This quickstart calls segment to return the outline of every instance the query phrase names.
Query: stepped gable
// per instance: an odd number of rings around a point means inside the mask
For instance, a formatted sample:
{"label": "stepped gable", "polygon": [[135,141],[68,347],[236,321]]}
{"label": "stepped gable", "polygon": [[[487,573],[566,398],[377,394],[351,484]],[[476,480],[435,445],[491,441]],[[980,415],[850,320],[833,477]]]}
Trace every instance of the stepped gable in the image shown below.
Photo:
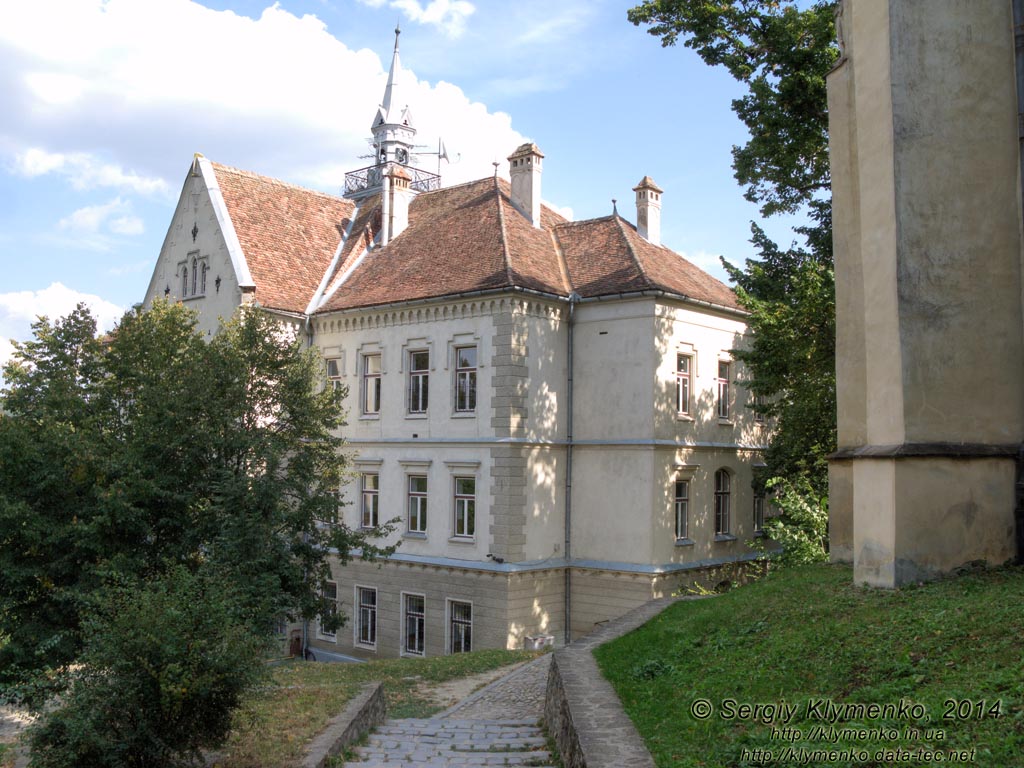
{"label": "stepped gable", "polygon": [[734,293],[730,288],[668,248],[652,244],[638,234],[634,226],[615,214],[609,217],[565,224],[556,228],[556,235],[562,247],[572,282],[577,292],[584,297],[618,294],[646,290],[660,290],[694,300],[736,310],[741,310]]}
{"label": "stepped gable", "polygon": [[354,207],[351,201],[296,186],[277,180],[215,163],[211,164],[256,288],[255,298],[263,307],[301,313],[305,311],[333,259]]}

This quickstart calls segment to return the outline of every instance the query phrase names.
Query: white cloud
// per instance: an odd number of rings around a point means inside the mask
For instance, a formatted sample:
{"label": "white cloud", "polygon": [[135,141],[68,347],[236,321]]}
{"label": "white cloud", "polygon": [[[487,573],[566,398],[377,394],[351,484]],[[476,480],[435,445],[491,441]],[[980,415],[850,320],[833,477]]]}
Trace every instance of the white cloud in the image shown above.
{"label": "white cloud", "polygon": [[110,231],[116,234],[127,235],[139,235],[144,233],[145,229],[144,221],[136,216],[122,216],[110,221],[109,227]]}
{"label": "white cloud", "polygon": [[40,316],[45,316],[53,320],[67,315],[80,303],[86,303],[97,319],[99,331],[111,330],[124,313],[122,308],[96,295],[78,292],[56,281],[46,288],[38,291],[27,291],[0,293],[0,367],[7,362],[14,351],[9,339],[24,341],[31,337],[31,324]]}
{"label": "white cloud", "polygon": [[81,233],[93,233],[98,232],[101,226],[111,215],[127,210],[128,204],[119,197],[105,204],[88,206],[76,210],[68,216],[63,218],[59,222],[58,227],[63,230],[68,230]]}
{"label": "white cloud", "polygon": [[[186,0],[35,0],[7,8],[0,30],[0,47],[19,68],[9,81],[15,86],[8,103],[19,106],[6,125],[8,147],[19,148],[14,170],[23,175],[62,174],[78,189],[112,188],[123,193],[174,195],[195,150],[228,164],[335,191],[343,185],[343,171],[357,168],[386,79],[386,63],[370,50],[352,51],[329,33],[324,22],[312,15],[297,16],[273,4],[254,19],[208,8]],[[512,129],[509,115],[492,112],[449,83],[429,84],[406,71],[404,92],[416,121],[418,143],[432,145],[442,133],[451,153],[461,153],[461,163],[442,168],[445,183],[455,183],[492,174],[491,160],[504,158],[525,138]],[[386,0],[410,18],[457,34],[475,7],[464,0]],[[427,157],[424,169],[437,169]]]}
{"label": "white cloud", "polygon": [[160,178],[146,177],[131,171],[126,171],[118,164],[104,163],[94,156],[86,153],[52,153],[38,147],[33,147],[15,155],[14,171],[29,178],[54,173],[58,173],[67,177],[75,189],[88,190],[100,187],[112,187],[144,194],[166,194],[170,191],[167,182]]}
{"label": "white cloud", "polygon": [[692,252],[682,251],[678,253],[686,260],[728,285],[728,276],[721,263],[720,255],[707,252],[702,250]]}

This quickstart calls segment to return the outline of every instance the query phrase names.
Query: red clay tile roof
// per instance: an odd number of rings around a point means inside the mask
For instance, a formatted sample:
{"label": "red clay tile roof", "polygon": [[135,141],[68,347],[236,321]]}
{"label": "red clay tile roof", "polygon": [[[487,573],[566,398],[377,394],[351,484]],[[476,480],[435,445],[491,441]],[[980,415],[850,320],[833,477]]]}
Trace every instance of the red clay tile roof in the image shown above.
{"label": "red clay tile roof", "polygon": [[341,240],[341,233],[353,211],[352,201],[284,183],[278,180],[213,163],[215,174],[256,288],[255,298],[264,307],[302,313],[307,307],[329,266]]}
{"label": "red clay tile roof", "polygon": [[[474,292],[517,287],[565,297],[574,290],[585,298],[653,289],[739,310],[732,290],[667,248],[650,244],[618,215],[573,223],[542,206],[541,227],[536,229],[511,203],[509,184],[504,179],[488,178],[419,195],[411,201],[408,227],[384,247],[369,248],[380,229],[380,205],[375,197],[355,205],[350,201],[214,164],[219,184],[256,286],[256,298],[263,306],[304,313],[327,272],[331,271],[318,313]],[[345,240],[338,263],[331,263],[344,234]]]}

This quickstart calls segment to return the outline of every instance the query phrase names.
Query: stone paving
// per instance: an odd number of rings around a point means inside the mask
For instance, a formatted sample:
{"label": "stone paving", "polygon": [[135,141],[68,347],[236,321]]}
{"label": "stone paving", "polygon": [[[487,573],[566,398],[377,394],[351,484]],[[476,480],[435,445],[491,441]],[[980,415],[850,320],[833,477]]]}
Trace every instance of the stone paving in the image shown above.
{"label": "stone paving", "polygon": [[549,654],[519,668],[430,719],[390,720],[370,734],[367,744],[356,749],[357,760],[347,764],[360,768],[473,768],[491,766],[554,766],[553,761],[540,725],[544,702],[544,692],[551,658]]}

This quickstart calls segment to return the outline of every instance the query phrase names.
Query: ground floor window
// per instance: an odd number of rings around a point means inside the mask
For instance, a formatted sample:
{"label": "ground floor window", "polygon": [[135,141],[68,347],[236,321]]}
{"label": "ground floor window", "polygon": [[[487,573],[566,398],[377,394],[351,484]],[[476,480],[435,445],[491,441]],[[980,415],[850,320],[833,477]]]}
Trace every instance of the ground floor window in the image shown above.
{"label": "ground floor window", "polygon": [[715,511],[715,535],[730,535],[730,497],[731,479],[728,471],[723,469],[715,472],[715,493],[714,497]]}
{"label": "ground floor window", "polygon": [[376,645],[377,613],[377,590],[372,588],[357,587],[357,599],[356,644],[370,646]]}
{"label": "ground floor window", "polygon": [[450,615],[450,639],[449,652],[454,654],[472,651],[472,604],[466,602],[450,601],[449,605]]}
{"label": "ground floor window", "polygon": [[760,494],[754,496],[753,509],[753,527],[755,533],[763,533],[764,529],[764,513],[765,497]]}
{"label": "ground floor window", "polygon": [[404,652],[413,655],[424,655],[425,599],[423,595],[404,595],[404,619],[405,629]]}
{"label": "ground floor window", "polygon": [[677,480],[675,484],[675,499],[674,503],[675,511],[675,538],[678,540],[688,539],[688,481],[684,480]]}
{"label": "ground floor window", "polygon": [[324,624],[333,622],[333,619],[337,612],[337,584],[333,582],[326,582],[322,591],[323,605],[323,609],[320,615],[319,628],[319,633],[320,637],[331,640],[336,640],[336,632],[333,630],[328,631],[324,629]]}

